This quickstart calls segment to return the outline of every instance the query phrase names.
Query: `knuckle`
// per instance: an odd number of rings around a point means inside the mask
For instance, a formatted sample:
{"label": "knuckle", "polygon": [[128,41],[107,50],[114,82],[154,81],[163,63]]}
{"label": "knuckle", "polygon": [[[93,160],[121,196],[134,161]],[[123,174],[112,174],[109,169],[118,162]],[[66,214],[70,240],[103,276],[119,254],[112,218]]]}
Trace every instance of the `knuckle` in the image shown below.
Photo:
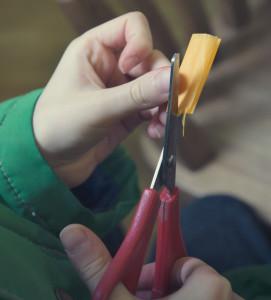
{"label": "knuckle", "polygon": [[170,62],[166,56],[165,56],[163,52],[157,49],[153,49],[152,54],[152,58],[153,62],[158,62],[162,65],[161,66],[169,65],[170,67]]}
{"label": "knuckle", "polygon": [[215,276],[210,276],[210,283],[213,287],[214,299],[219,299],[223,300],[224,299],[228,299],[231,294],[232,296],[232,288],[230,282],[224,277],[220,275],[213,275]]}
{"label": "knuckle", "polygon": [[230,294],[232,293],[232,289],[231,284],[228,279],[227,279],[223,277],[222,276],[223,280],[223,284],[224,290],[226,294]]}
{"label": "knuckle", "polygon": [[132,16],[140,21],[145,22],[149,23],[148,22],[148,20],[144,13],[143,13],[139,11],[135,11],[130,13],[131,15]]}
{"label": "knuckle", "polygon": [[[92,40],[92,36],[89,31],[73,39],[69,44],[66,50],[66,51],[70,51],[72,54],[73,52],[77,53],[81,51],[85,48],[88,48],[89,46],[88,41]],[[93,44],[91,43],[90,43],[91,45]]]}
{"label": "knuckle", "polygon": [[135,81],[135,82],[131,84],[131,87],[129,92],[130,98],[134,106],[142,108],[146,108],[148,105],[148,103],[144,94],[144,90],[141,81]]}
{"label": "knuckle", "polygon": [[94,261],[90,263],[88,263],[82,266],[80,270],[80,275],[84,282],[89,282],[95,280],[95,279],[98,275],[99,277],[101,272],[106,266],[108,264],[109,258],[108,256],[104,257],[100,257]]}
{"label": "knuckle", "polygon": [[73,50],[77,48],[80,42],[80,37],[76,37],[78,38],[73,39],[69,44],[67,48],[67,50]]}
{"label": "knuckle", "polygon": [[153,49],[152,56],[155,60],[156,59],[160,57],[164,57],[164,54],[158,49]]}

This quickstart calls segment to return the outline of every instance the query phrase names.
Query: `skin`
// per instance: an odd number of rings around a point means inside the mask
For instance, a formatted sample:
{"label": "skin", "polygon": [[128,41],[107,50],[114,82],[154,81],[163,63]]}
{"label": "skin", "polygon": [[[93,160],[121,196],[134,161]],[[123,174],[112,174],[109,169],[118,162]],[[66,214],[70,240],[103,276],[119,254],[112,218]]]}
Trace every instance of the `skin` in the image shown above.
{"label": "skin", "polygon": [[[144,120],[149,120],[148,131],[151,138],[160,138],[164,133],[166,118],[165,109],[169,91],[170,63],[162,53],[153,49],[152,38],[146,18],[139,12],[124,15],[89,31],[73,41],[68,47],[52,77],[45,88],[36,105],[33,117],[33,129],[37,145],[41,153],[58,176],[70,187],[74,187],[84,182],[90,175],[98,164],[102,162],[124,138]],[[198,259],[186,257],[177,261],[173,268],[170,283],[175,292],[163,299],[191,299],[195,300],[232,299],[237,300],[242,298],[233,293],[230,283],[213,269]],[[92,294],[111,260],[110,254],[99,238],[89,229],[81,225],[74,224],[65,227],[59,236],[72,263]],[[139,297],[149,298],[154,270],[154,264],[144,266],[139,282]],[[123,285],[119,283],[109,299],[140,299],[130,293]]]}
{"label": "skin", "polygon": [[[242,298],[233,292],[229,281],[218,273],[212,268],[197,258],[185,257],[176,262],[172,270],[170,281],[170,285],[175,292],[163,298],[170,300],[185,300],[189,299],[194,300],[240,300]],[[72,224],[64,228],[60,234],[60,238],[66,251],[68,256],[82,279],[88,288],[91,294],[94,293],[95,289],[102,277],[112,258],[100,239],[94,233],[84,226],[76,224]],[[154,271],[154,263],[144,266],[140,277],[138,287],[139,291],[137,296],[131,295],[122,283],[118,284],[112,294],[109,300],[150,299],[151,290]]]}
{"label": "skin", "polygon": [[76,39],[69,45],[53,75],[39,99],[34,112],[33,121],[34,136],[41,153],[60,178],[70,187],[79,185],[86,180],[98,164],[102,162],[125,137],[130,133],[144,120],[150,120],[148,132],[153,139],[163,136],[165,127],[165,106],[168,96],[170,71],[168,59],[160,52],[153,49],[151,33],[146,18],[140,13],[129,13],[93,29]]}

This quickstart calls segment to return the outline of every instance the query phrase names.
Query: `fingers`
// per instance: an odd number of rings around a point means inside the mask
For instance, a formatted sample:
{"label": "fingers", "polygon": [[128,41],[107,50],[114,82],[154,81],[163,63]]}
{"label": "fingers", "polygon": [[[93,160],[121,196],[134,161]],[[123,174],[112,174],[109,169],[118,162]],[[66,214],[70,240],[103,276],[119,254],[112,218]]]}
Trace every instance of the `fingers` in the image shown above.
{"label": "fingers", "polygon": [[124,83],[129,82],[129,78],[132,79],[137,78],[153,70],[154,70],[171,65],[169,60],[165,57],[163,53],[155,49],[154,48],[148,57],[147,55],[147,57],[134,67],[128,72],[127,73],[128,77],[121,73],[119,69],[116,65],[114,71],[111,76],[110,81],[108,81],[107,87],[110,87],[117,86]]}
{"label": "fingers", "polygon": [[60,234],[60,238],[62,243],[69,258],[75,267],[79,274],[82,279],[91,292],[93,293],[105,270],[111,261],[111,257],[108,251],[99,238],[92,232],[83,226],[75,224],[74,225],[70,225],[64,228]]}
{"label": "fingers", "polygon": [[[117,87],[95,91],[91,91],[91,97],[100,100],[94,105],[93,101],[89,101],[90,94],[87,92],[84,96],[85,100],[81,107],[84,107],[84,112],[86,119],[93,123],[97,121],[96,125],[111,126],[131,114],[150,109],[160,105],[166,102],[168,98],[170,74],[170,67],[164,67],[148,73],[130,82]],[[94,117],[90,121],[88,115],[89,110]],[[98,118],[95,120],[95,116]]]}
{"label": "fingers", "polygon": [[[79,224],[73,224],[67,226],[61,231],[60,236],[61,241],[70,260],[92,295],[95,290],[111,260],[111,256],[101,240],[89,229]],[[122,284],[118,284],[111,295],[110,300],[135,299]]]}
{"label": "fingers", "polygon": [[151,290],[154,276],[155,270],[155,263],[150,263],[148,264],[143,266],[140,276],[138,284],[138,289],[141,290]]}
{"label": "fingers", "polygon": [[151,138],[157,139],[163,137],[165,133],[165,129],[167,114],[166,110],[167,106],[167,102],[159,107],[159,109],[155,115],[153,115],[148,127],[148,133]]}
{"label": "fingers", "polygon": [[147,57],[151,53],[153,46],[151,32],[146,18],[141,12],[133,12],[121,16],[103,24],[83,34],[80,39],[86,41],[91,41],[96,40],[108,49],[120,49],[124,48],[119,59],[119,68],[123,73],[127,73],[132,68]]}
{"label": "fingers", "polygon": [[150,30],[147,19],[143,14],[139,13],[134,13],[128,17],[125,29],[125,37],[126,45],[120,57],[119,62],[119,68],[123,73],[127,73],[135,66],[150,54],[153,48],[152,36]]}
{"label": "fingers", "polygon": [[[212,268],[198,259],[186,257],[177,261],[173,269],[171,279],[171,284],[181,288],[171,295],[167,296],[167,299],[176,300],[184,299],[203,300],[210,300],[214,299],[227,300],[231,299],[238,300],[242,299],[232,291],[229,281],[220,275]],[[95,234],[85,227],[81,225],[74,224],[64,228],[60,234],[60,238],[67,253],[70,259],[80,276],[87,286],[91,293],[93,293],[111,260],[110,255],[103,243]],[[153,265],[149,265],[142,273],[139,285],[143,292],[143,295],[149,295],[150,286],[153,275]],[[119,284],[112,293],[110,299],[135,299],[124,287],[123,285]]]}
{"label": "fingers", "polygon": [[[161,52],[153,49],[151,32],[146,18],[142,13],[136,12],[132,12],[119,17],[99,26],[87,32],[77,39],[80,45],[77,49],[86,54],[91,64],[95,66],[96,71],[105,83],[107,83],[107,87],[111,87],[115,85],[122,84],[125,78],[122,74],[127,74],[134,78],[138,77],[151,70],[164,66],[169,66],[170,62]],[[113,63],[115,60],[113,56],[116,58],[116,63]]]}
{"label": "fingers", "polygon": [[[100,85],[103,89],[92,88],[92,85],[85,89],[85,95],[86,103],[92,111],[97,110],[96,116],[102,116],[104,113],[104,118],[99,120],[104,126],[104,120],[110,126],[130,114],[155,107],[167,101],[168,97],[170,73],[170,64],[168,60],[161,52],[152,50],[152,39],[147,20],[143,14],[137,12],[135,13],[129,13],[95,28],[87,32],[78,39],[76,51],[87,53],[88,58],[95,70],[106,84],[112,87],[107,89]],[[123,48],[118,58],[118,68],[123,72],[136,79],[125,83],[125,79],[118,75],[119,70],[116,70],[116,64],[113,63],[112,52]],[[160,135],[163,135],[162,126],[152,126],[159,129]],[[85,78],[89,78],[90,72],[86,70]],[[95,103],[88,99],[100,99]]]}
{"label": "fingers", "polygon": [[167,66],[171,65],[170,61],[166,58],[164,54],[158,50],[154,49],[151,53],[146,59],[142,61],[128,72],[128,75],[132,77],[132,78],[136,78],[150,71]]}
{"label": "fingers", "polygon": [[228,280],[219,274],[212,268],[200,260],[198,259],[186,257],[187,258],[180,259],[175,265],[172,272],[172,279],[171,283],[178,286],[183,286],[179,290],[170,296],[169,299],[191,299],[198,300],[196,299],[204,300],[221,299],[219,300],[239,299],[243,299],[237,295],[233,292],[230,284]]}
{"label": "fingers", "polygon": [[99,30],[100,41],[107,47],[116,49],[125,47],[124,48],[119,59],[119,67],[122,72],[126,73],[143,60],[150,54],[153,48],[152,37],[148,23],[146,17],[141,13],[137,12],[133,12],[122,16],[100,27]]}

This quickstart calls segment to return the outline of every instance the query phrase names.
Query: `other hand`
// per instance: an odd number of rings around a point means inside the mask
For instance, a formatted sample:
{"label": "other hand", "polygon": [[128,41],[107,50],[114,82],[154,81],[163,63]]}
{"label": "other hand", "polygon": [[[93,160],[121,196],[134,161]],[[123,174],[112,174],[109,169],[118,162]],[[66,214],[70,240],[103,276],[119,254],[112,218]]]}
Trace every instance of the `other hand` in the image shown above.
{"label": "other hand", "polygon": [[[172,271],[170,282],[171,287],[176,291],[162,299],[172,300],[185,300],[189,299],[198,300],[240,300],[242,298],[233,292],[229,281],[216,272],[215,270],[200,260],[195,258],[187,257],[178,260],[175,264]],[[91,231],[82,225],[74,224],[64,228],[60,235],[61,240],[70,259],[77,271],[89,290],[91,294],[93,294],[106,269],[110,263],[111,257],[108,251],[100,239]],[[144,266],[139,280],[138,293],[137,297],[129,293],[123,284],[118,284],[114,290],[110,298],[112,300],[146,299],[150,299],[151,288],[154,272],[154,263]]]}

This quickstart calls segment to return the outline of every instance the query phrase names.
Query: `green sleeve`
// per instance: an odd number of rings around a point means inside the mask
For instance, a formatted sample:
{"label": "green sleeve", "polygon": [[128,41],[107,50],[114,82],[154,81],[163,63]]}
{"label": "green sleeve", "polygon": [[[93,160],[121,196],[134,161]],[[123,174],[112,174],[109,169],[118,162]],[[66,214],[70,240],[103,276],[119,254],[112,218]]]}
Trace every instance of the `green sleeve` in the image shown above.
{"label": "green sleeve", "polygon": [[232,270],[223,275],[229,280],[232,286],[233,291],[247,300],[264,300],[271,299],[271,264],[265,265],[250,266]]}
{"label": "green sleeve", "polygon": [[62,228],[68,224],[73,223],[80,223],[90,228],[100,236],[106,235],[131,209],[139,199],[139,192],[134,164],[122,147],[117,148],[113,154],[102,164],[102,167],[111,179],[116,182],[118,189],[117,201],[110,209],[101,213],[95,213],[83,206],[80,202],[61,180],[57,177],[41,155],[36,145],[32,129],[32,117],[35,104],[42,90],[37,90],[30,93],[10,100],[5,102],[0,105],[0,139],[1,143],[0,150],[0,200],[18,215],[38,224],[53,234],[58,235]]}

